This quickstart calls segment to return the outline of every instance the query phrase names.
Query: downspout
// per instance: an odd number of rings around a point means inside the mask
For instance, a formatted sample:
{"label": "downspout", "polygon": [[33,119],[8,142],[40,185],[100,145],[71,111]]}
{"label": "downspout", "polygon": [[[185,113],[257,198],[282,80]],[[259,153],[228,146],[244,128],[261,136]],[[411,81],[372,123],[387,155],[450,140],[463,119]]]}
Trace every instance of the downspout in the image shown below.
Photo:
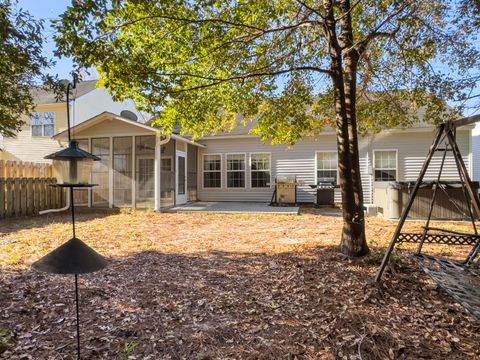
{"label": "downspout", "polygon": [[68,210],[70,207],[70,192],[68,191],[65,193],[67,194],[66,199],[66,205],[62,208],[54,209],[50,209],[44,210],[39,212],[39,215],[44,215],[44,214],[60,212]]}

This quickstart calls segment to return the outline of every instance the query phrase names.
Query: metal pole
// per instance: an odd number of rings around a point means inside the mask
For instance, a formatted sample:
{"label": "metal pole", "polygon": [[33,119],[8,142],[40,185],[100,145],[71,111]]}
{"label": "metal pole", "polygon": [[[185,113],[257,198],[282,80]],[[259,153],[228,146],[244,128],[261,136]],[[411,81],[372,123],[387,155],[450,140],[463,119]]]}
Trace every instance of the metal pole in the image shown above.
{"label": "metal pole", "polygon": [[437,127],[437,134],[435,139],[431,146],[413,190],[411,194],[408,202],[402,213],[401,217],[391,241],[380,266],[375,277],[375,281],[379,282],[395,246],[398,237],[400,233],[405,222],[414,200],[422,182],[431,160],[435,152],[442,137],[445,125],[442,124]]}
{"label": "metal pole", "polygon": [[80,335],[79,316],[79,305],[78,286],[78,276],[79,275],[75,274],[75,291],[76,311],[76,320],[77,340],[77,360],[80,360]]}

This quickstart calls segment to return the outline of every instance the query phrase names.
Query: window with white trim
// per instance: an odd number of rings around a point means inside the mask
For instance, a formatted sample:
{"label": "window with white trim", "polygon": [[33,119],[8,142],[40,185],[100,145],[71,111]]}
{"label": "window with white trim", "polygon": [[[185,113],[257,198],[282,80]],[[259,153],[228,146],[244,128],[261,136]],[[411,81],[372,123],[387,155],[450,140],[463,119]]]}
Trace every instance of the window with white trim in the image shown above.
{"label": "window with white trim", "polygon": [[245,188],[245,154],[227,154],[227,188]]}
{"label": "window with white trim", "polygon": [[161,160],[161,171],[172,171],[172,158],[170,157],[162,157]]}
{"label": "window with white trim", "polygon": [[203,156],[203,188],[221,188],[221,155],[217,154],[207,154]]}
{"label": "window with white trim", "polygon": [[270,157],[270,153],[255,153],[251,155],[251,188],[266,188],[270,187],[271,171]]}
{"label": "window with white trim", "polygon": [[397,177],[397,152],[394,150],[378,150],[374,152],[374,173],[375,181],[395,181]]}
{"label": "window with white trim", "polygon": [[335,152],[317,152],[317,183],[320,178],[334,178],[334,182],[337,183],[338,173],[337,168],[338,170],[338,154]]}
{"label": "window with white trim", "polygon": [[31,115],[31,132],[32,136],[39,137],[50,137],[54,135],[55,121],[55,112],[33,112]]}

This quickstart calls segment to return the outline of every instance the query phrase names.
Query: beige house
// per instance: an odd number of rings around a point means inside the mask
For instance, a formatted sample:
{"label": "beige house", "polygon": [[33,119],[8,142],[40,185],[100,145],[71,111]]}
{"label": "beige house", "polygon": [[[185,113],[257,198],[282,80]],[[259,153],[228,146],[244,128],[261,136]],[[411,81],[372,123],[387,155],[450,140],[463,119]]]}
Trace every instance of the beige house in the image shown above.
{"label": "beige house", "polygon": [[[32,114],[23,116],[24,125],[15,137],[5,137],[0,135],[0,160],[11,160],[37,162],[48,162],[43,156],[59,150],[62,145],[58,140],[53,139],[53,136],[67,128],[67,105],[64,99],[60,101],[53,92],[38,88],[32,90],[36,105]],[[123,112],[132,118],[136,117],[138,121],[145,121],[143,115],[137,110],[133,101],[115,102],[104,88],[96,88],[96,80],[79,82],[72,92],[72,101],[70,105],[73,124],[78,124],[103,111],[109,111],[119,115]]]}

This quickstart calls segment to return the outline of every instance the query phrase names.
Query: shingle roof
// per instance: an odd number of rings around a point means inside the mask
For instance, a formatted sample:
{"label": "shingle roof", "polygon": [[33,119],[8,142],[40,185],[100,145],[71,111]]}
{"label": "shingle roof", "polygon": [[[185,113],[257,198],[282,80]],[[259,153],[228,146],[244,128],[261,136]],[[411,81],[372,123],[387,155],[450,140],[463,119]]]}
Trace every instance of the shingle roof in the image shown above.
{"label": "shingle roof", "polygon": [[[32,88],[32,95],[34,99],[35,104],[41,104],[62,103],[66,102],[65,94],[59,98],[52,90],[40,87]],[[76,89],[72,89],[72,99],[79,97],[95,89],[96,87],[97,80],[86,80],[76,84]],[[65,79],[61,81],[66,81]]]}

